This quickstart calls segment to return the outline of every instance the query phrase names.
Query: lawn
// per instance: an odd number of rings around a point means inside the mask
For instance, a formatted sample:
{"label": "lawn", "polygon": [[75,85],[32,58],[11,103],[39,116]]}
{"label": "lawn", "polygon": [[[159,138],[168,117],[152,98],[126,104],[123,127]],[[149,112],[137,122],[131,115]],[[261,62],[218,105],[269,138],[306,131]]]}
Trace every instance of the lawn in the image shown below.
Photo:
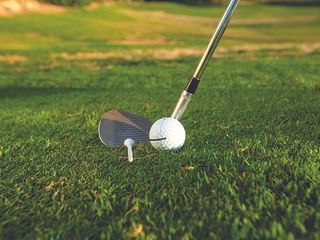
{"label": "lawn", "polygon": [[[170,115],[183,88],[193,71],[219,17],[223,12],[223,6],[198,6],[168,3],[113,4],[92,9],[73,9],[56,15],[29,14],[0,18],[0,239],[71,239],[75,238],[206,239],[232,238],[237,239],[259,238],[266,239],[320,239],[320,88],[319,65],[320,60],[319,7],[286,7],[241,3],[222,41],[218,56],[207,68],[197,93],[182,120],[187,136],[185,144],[179,152],[159,152],[149,144],[135,147],[135,163],[129,164],[126,158],[126,149],[112,149],[103,145],[98,138],[97,129],[100,116],[109,109],[118,108],[139,114],[154,121],[161,117]],[[179,48],[182,54],[172,55]],[[169,56],[159,57],[159,51]]]}

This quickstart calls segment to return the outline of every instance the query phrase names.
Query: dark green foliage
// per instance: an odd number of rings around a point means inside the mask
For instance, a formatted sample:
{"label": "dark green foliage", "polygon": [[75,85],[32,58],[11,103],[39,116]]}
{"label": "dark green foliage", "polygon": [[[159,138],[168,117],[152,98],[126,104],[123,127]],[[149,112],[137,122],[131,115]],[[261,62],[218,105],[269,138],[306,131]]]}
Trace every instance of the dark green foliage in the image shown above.
{"label": "dark green foliage", "polygon": [[50,3],[57,5],[68,6],[82,6],[87,4],[93,1],[89,0],[42,0],[42,1]]}

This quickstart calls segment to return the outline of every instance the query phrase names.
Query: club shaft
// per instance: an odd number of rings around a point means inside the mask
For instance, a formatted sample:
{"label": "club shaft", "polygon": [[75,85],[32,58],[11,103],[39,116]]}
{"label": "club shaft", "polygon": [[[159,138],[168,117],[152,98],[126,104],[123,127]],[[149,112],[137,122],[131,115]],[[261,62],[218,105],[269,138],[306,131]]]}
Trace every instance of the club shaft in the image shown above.
{"label": "club shaft", "polygon": [[206,50],[201,59],[193,75],[193,78],[200,80],[201,77],[206,67],[209,62],[219,43],[223,35],[232,16],[240,0],[231,0],[218,26],[209,43]]}
{"label": "club shaft", "polygon": [[232,16],[240,0],[231,0],[224,14],[219,23],[217,28],[210,41],[205,52],[202,57],[194,73],[192,78],[189,82],[185,89],[182,93],[178,102],[171,116],[171,117],[179,120],[182,116],[192,98],[193,94],[195,93],[199,83],[202,75],[205,69],[217,47],[223,35]]}

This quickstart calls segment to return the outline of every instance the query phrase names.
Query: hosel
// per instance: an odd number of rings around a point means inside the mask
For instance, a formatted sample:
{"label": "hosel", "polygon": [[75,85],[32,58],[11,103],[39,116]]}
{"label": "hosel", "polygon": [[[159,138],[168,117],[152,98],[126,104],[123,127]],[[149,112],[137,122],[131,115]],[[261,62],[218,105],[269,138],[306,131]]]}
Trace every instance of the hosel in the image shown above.
{"label": "hosel", "polygon": [[184,90],[181,95],[177,104],[171,116],[171,118],[173,118],[179,120],[182,116],[188,105],[192,98],[193,94],[189,93],[188,92]]}
{"label": "hosel", "polygon": [[197,88],[200,81],[198,79],[193,77],[189,82],[185,89],[182,93],[178,102],[171,116],[171,118],[178,119],[179,121],[182,116],[192,98],[193,94],[195,93]]}

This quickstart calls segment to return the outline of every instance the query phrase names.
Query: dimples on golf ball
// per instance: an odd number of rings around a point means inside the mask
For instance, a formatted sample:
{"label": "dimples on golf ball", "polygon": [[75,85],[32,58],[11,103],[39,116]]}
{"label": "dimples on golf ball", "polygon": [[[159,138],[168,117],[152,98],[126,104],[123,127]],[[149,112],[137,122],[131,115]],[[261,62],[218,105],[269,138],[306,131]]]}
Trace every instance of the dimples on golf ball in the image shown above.
{"label": "dimples on golf ball", "polygon": [[156,141],[151,141],[152,146],[157,149],[162,150],[170,150],[174,151],[180,149],[183,145],[185,141],[185,132],[184,128],[180,122],[178,120],[171,118],[165,117],[167,118],[162,118],[156,121],[152,126],[149,133],[149,138],[152,139],[156,139],[165,138],[167,139]]}

